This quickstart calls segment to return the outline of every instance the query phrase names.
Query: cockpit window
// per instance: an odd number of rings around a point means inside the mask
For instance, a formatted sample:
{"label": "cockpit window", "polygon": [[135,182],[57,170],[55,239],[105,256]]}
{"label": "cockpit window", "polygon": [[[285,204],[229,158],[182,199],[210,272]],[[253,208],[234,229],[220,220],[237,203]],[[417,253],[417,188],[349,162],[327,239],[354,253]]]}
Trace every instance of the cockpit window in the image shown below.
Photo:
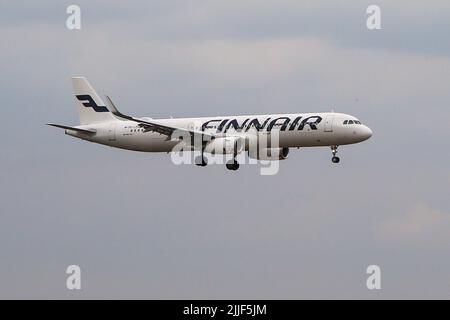
{"label": "cockpit window", "polygon": [[361,125],[361,122],[358,120],[344,120],[343,124],[345,125],[348,124],[357,124]]}

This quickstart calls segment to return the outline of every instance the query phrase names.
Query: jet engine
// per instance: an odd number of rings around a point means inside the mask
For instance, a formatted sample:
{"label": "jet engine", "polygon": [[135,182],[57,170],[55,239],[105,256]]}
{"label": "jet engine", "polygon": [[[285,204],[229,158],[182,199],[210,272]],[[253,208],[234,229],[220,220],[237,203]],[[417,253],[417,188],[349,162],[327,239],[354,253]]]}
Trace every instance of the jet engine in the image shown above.
{"label": "jet engine", "polygon": [[258,153],[254,151],[249,151],[249,157],[254,159],[263,160],[275,161],[278,160],[283,160],[287,159],[289,152],[289,148],[285,147],[283,148],[261,148]]}
{"label": "jet engine", "polygon": [[213,154],[237,154],[241,152],[244,148],[243,138],[237,137],[223,137],[221,138],[216,138],[207,144],[204,150],[205,152]]}

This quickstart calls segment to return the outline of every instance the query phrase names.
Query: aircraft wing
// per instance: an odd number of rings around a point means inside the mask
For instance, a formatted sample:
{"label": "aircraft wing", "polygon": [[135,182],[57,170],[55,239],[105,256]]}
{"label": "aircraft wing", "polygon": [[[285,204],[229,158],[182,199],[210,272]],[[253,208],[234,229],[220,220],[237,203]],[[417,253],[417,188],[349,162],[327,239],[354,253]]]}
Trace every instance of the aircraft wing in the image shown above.
{"label": "aircraft wing", "polygon": [[116,116],[120,118],[136,122],[142,127],[148,131],[152,131],[160,133],[166,135],[169,140],[175,130],[176,131],[182,134],[189,134],[192,138],[197,139],[203,139],[201,140],[195,140],[193,141],[213,140],[216,136],[212,134],[196,130],[174,127],[161,124],[156,121],[149,121],[146,119],[137,118],[123,114],[116,107],[110,98],[106,96],[107,101],[111,109],[111,112]]}

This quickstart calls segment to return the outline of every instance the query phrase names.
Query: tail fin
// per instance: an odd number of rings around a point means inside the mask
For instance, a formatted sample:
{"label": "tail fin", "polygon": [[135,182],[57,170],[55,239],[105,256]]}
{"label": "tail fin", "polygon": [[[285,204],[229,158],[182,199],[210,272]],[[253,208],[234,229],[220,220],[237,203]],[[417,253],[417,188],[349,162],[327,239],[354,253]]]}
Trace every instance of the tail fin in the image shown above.
{"label": "tail fin", "polygon": [[105,104],[96,92],[89,83],[86,78],[82,77],[73,77],[72,80],[75,96],[77,100],[77,105],[79,113],[80,121],[81,125],[88,124],[96,122],[111,121],[116,119],[112,113],[110,113]]}

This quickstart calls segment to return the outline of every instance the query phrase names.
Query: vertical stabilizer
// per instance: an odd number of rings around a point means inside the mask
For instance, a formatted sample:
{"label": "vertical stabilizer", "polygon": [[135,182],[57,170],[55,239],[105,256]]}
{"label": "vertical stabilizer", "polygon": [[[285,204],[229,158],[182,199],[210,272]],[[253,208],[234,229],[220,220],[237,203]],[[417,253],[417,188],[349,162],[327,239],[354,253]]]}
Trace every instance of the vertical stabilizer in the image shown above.
{"label": "vertical stabilizer", "polygon": [[73,77],[72,81],[80,119],[80,125],[89,124],[97,122],[112,121],[117,119],[113,115],[108,109],[103,101],[89,83],[86,78],[82,77]]}

